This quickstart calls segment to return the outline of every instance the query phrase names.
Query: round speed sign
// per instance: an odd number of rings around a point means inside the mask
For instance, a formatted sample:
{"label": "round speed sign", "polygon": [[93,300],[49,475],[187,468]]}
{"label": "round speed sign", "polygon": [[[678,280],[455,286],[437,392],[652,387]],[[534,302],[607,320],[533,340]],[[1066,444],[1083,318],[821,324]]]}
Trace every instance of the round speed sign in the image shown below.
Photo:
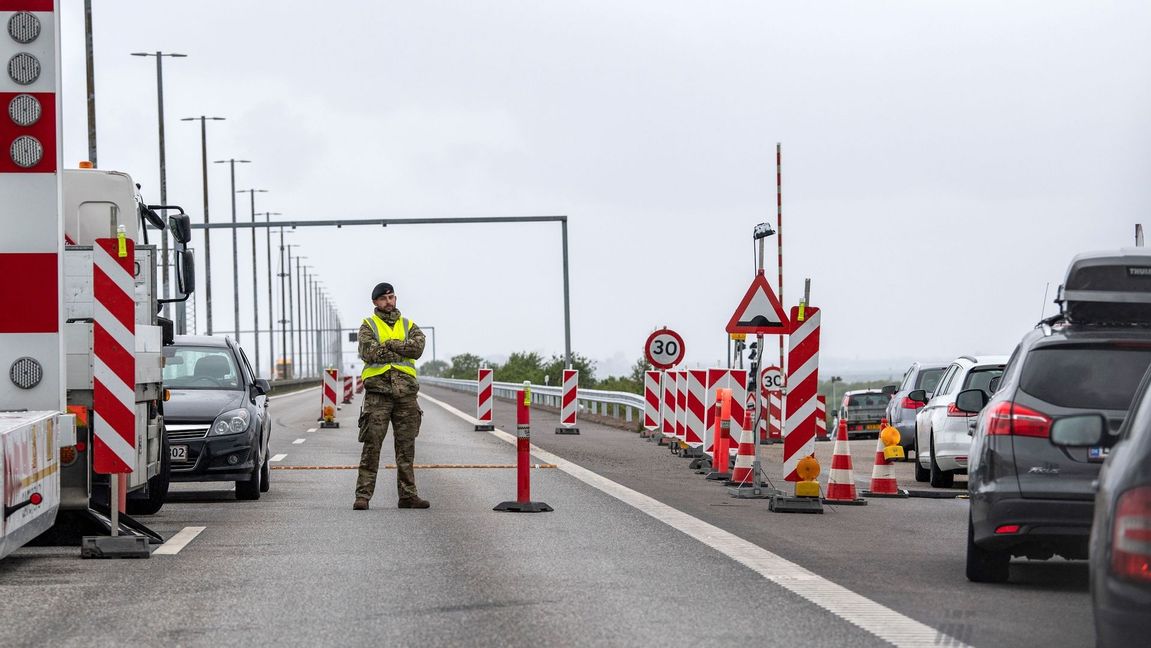
{"label": "round speed sign", "polygon": [[781,369],[775,366],[770,366],[762,369],[760,376],[761,380],[761,389],[765,392],[782,392],[785,388],[785,379]]}
{"label": "round speed sign", "polygon": [[645,355],[650,364],[659,369],[669,369],[682,362],[685,352],[683,339],[679,334],[672,330],[666,328],[655,331],[650,335],[645,344]]}

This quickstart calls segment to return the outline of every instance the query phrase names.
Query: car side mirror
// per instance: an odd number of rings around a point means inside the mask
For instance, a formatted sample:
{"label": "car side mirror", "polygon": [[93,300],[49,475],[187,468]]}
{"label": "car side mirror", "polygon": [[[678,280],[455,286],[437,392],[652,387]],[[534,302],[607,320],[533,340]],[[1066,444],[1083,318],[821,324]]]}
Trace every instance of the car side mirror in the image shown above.
{"label": "car side mirror", "polygon": [[922,403],[926,403],[929,399],[925,391],[926,390],[918,389],[910,392],[907,396],[910,400]]}
{"label": "car side mirror", "polygon": [[981,389],[969,389],[961,391],[957,396],[955,403],[956,408],[961,411],[972,414],[976,414],[985,407],[989,399],[988,394]]}
{"label": "car side mirror", "polygon": [[882,387],[882,393],[888,396],[892,396],[898,391],[898,387],[895,385],[889,385]]}
{"label": "car side mirror", "polygon": [[1086,414],[1066,417],[1058,419],[1053,423],[1050,432],[1050,440],[1053,445],[1065,447],[1092,447],[1102,445],[1105,432],[1108,428],[1107,419],[1101,414]]}
{"label": "car side mirror", "polygon": [[252,386],[253,397],[261,395],[265,395],[269,393],[271,389],[270,384],[266,379],[261,378],[257,378],[254,382]]}
{"label": "car side mirror", "polygon": [[1001,381],[1002,376],[996,376],[989,381],[989,393],[993,394],[998,391]]}

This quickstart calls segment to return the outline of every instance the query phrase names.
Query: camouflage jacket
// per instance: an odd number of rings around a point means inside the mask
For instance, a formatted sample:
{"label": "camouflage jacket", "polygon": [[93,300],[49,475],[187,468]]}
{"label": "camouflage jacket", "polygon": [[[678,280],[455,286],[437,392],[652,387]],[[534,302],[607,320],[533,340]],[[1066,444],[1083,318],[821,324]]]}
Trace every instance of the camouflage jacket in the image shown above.
{"label": "camouflage jacket", "polygon": [[[365,364],[384,364],[398,362],[404,359],[420,359],[425,347],[425,334],[412,322],[406,340],[388,340],[382,345],[377,339],[371,327],[366,321],[361,324],[358,334],[358,355]],[[415,397],[419,389],[418,381],[403,371],[391,370],[379,375],[370,377],[364,383],[366,391],[398,398],[407,397]],[[397,308],[388,314],[377,309],[373,313],[391,326],[402,316]]]}

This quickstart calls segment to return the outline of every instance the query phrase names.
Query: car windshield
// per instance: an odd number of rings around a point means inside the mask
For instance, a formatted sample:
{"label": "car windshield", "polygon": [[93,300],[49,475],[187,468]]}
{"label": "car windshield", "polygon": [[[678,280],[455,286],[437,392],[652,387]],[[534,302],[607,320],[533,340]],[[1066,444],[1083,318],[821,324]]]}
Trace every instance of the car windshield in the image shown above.
{"label": "car windshield", "polygon": [[891,397],[881,393],[875,393],[873,394],[861,394],[849,396],[848,407],[882,407],[886,406]]}
{"label": "car windshield", "polygon": [[1027,358],[1020,379],[1020,387],[1024,392],[1060,407],[1096,410],[1125,410],[1129,407],[1135,391],[1151,361],[1151,347],[1085,346],[1053,346],[1034,350]]}
{"label": "car windshield", "polygon": [[986,367],[974,368],[969,372],[964,381],[963,389],[979,389],[989,394],[991,394],[990,383],[993,379],[1002,375],[1003,371],[1003,366],[996,366],[992,367]]}
{"label": "car windshield", "polygon": [[240,390],[241,386],[236,363],[231,350],[226,347],[200,347],[170,346],[164,348],[164,358],[163,379],[165,387],[183,389]]}
{"label": "car windshield", "polygon": [[935,369],[926,369],[920,372],[916,384],[916,389],[922,389],[929,393],[934,393],[944,373],[945,368],[939,368]]}

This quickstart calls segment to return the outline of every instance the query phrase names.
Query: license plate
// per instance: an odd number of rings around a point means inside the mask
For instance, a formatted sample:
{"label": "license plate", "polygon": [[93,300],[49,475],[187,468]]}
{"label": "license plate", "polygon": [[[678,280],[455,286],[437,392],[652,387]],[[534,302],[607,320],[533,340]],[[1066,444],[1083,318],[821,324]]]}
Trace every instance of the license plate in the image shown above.
{"label": "license plate", "polygon": [[170,462],[183,463],[188,461],[188,446],[184,445],[172,445],[170,448]]}
{"label": "license plate", "polygon": [[1104,461],[1109,454],[1110,448],[1100,447],[1093,447],[1088,449],[1088,459],[1091,461],[1095,461],[1099,462]]}
{"label": "license plate", "polygon": [[867,424],[865,428],[867,430],[880,430],[881,428],[880,424]]}

